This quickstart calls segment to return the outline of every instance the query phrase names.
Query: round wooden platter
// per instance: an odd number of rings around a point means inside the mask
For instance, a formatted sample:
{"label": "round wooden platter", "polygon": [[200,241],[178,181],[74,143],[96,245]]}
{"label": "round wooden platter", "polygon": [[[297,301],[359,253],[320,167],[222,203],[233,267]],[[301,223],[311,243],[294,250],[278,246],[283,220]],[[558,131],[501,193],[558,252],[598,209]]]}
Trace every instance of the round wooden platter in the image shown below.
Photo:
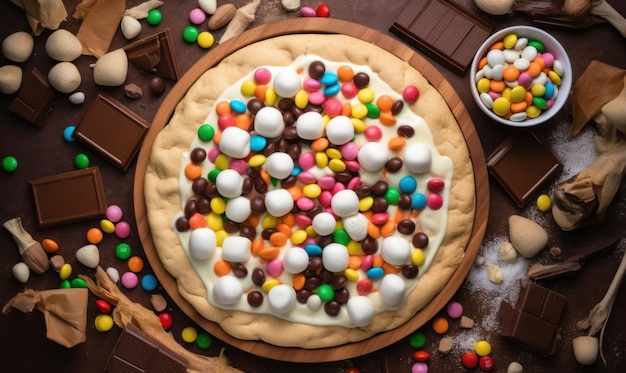
{"label": "round wooden platter", "polygon": [[[172,89],[159,109],[147,134],[138,158],[134,183],[134,205],[139,234],[146,256],[159,280],[174,302],[195,322],[217,338],[240,349],[256,355],[282,361],[299,362],[318,362],[343,360],[363,355],[383,348],[405,337],[425,324],[447,304],[466,278],[480,247],[486,228],[489,206],[488,181],[485,158],[477,133],[468,112],[453,88],[435,67],[410,48],[395,39],[367,27],[346,21],[324,18],[300,18],[275,22],[256,27],[225,43],[217,46],[198,61],[179,81]],[[225,333],[218,324],[205,319],[181,296],[177,289],[176,279],[169,274],[163,266],[156,251],[147,218],[144,196],[144,178],[152,145],[158,133],[166,126],[178,103],[201,74],[218,64],[221,60],[235,51],[252,43],[278,36],[298,33],[343,34],[367,41],[387,50],[420,71],[445,99],[454,114],[465,137],[469,150],[476,181],[476,213],[472,234],[461,263],[442,291],[410,320],[398,328],[381,333],[362,341],[330,348],[308,349],[274,346],[261,341],[239,340]]]}

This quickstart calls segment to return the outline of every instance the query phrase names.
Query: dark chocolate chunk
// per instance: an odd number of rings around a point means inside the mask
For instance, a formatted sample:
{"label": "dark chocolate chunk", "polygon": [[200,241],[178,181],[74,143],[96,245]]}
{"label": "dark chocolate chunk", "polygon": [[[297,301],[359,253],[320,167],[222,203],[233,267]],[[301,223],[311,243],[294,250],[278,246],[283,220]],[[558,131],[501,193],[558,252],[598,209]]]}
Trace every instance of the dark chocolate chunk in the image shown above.
{"label": "dark chocolate chunk", "polygon": [[44,228],[106,216],[106,201],[100,172],[98,167],[92,167],[37,179],[29,181],[33,193],[37,216],[39,227]]}
{"label": "dark chocolate chunk", "polygon": [[423,51],[447,67],[462,75],[474,57],[476,51],[489,36],[494,25],[471,10],[463,7],[454,1],[444,0],[409,0],[403,9],[395,20],[390,30],[411,45]]}
{"label": "dark chocolate chunk", "polygon": [[561,337],[558,331],[558,326],[566,304],[566,298],[555,292],[527,280],[521,280],[520,285],[520,292],[515,305],[513,306],[506,302],[502,302],[499,310],[500,324],[499,335],[529,348],[546,356],[551,356],[555,354]]}
{"label": "dark chocolate chunk", "polygon": [[131,64],[144,71],[155,73],[156,75],[167,79],[176,80],[180,79],[180,74],[177,60],[172,42],[172,38],[169,28],[158,33],[137,41],[134,43],[124,48],[129,60]]}
{"label": "dark chocolate chunk", "polygon": [[522,207],[538,194],[541,189],[548,181],[562,170],[563,165],[547,145],[546,145],[532,132],[517,132],[512,134],[495,149],[488,158],[487,165],[490,172],[499,182],[520,208]]}
{"label": "dark chocolate chunk", "polygon": [[124,331],[117,342],[112,355],[109,360],[105,369],[107,373],[130,372],[150,372],[154,373],[165,372],[171,373],[186,372],[189,362],[153,338],[133,324],[128,322]]}
{"label": "dark chocolate chunk", "polygon": [[9,107],[10,111],[41,128],[43,121],[47,115],[53,108],[55,100],[55,95],[54,91],[49,84],[46,77],[37,69],[33,68],[25,77],[18,94]]}
{"label": "dark chocolate chunk", "polygon": [[73,133],[74,137],[97,152],[123,171],[127,170],[138,151],[149,128],[149,123],[113,98],[101,92],[93,101]]}

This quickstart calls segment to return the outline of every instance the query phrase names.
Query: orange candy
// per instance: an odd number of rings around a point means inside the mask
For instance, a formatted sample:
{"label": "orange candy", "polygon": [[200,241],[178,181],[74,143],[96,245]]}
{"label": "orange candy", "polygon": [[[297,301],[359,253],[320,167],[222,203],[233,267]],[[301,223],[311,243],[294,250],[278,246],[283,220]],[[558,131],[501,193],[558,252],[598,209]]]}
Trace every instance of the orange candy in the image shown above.
{"label": "orange candy", "polygon": [[206,221],[203,215],[199,213],[195,213],[190,217],[189,217],[188,221],[190,228],[195,230],[196,229],[206,227]]}
{"label": "orange candy", "polygon": [[433,330],[437,333],[439,334],[443,334],[447,331],[449,327],[449,323],[446,319],[442,317],[437,317],[439,318],[434,319],[432,323]]}
{"label": "orange candy", "polygon": [[127,264],[128,267],[130,271],[137,273],[141,271],[144,267],[144,263],[142,258],[138,256],[134,256],[130,258],[129,257]]}
{"label": "orange candy", "polygon": [[352,68],[348,66],[344,65],[339,67],[338,68],[336,73],[340,81],[344,82],[348,82],[352,80],[354,76],[354,72]]}
{"label": "orange candy", "polygon": [[391,112],[381,112],[381,113],[378,119],[380,123],[386,126],[391,126],[395,125],[397,121],[395,117]]}
{"label": "orange candy", "polygon": [[388,148],[393,151],[398,150],[402,148],[406,145],[406,140],[404,137],[398,136],[393,136],[388,142]]}
{"label": "orange candy", "polygon": [[489,50],[494,50],[499,49],[497,50],[502,50],[504,49],[504,45],[503,41],[498,41],[496,42],[490,46]]}
{"label": "orange candy", "polygon": [[325,137],[320,137],[312,142],[311,145],[311,149],[316,152],[322,152],[328,148],[329,144],[329,140]]}
{"label": "orange candy", "polygon": [[46,238],[41,243],[44,250],[48,253],[54,253],[58,251],[59,250],[59,246],[54,240]]}
{"label": "orange candy", "polygon": [[382,112],[386,112],[391,111],[394,101],[394,100],[391,96],[382,94],[384,95],[379,96],[377,100],[376,101],[376,105],[380,110]]}
{"label": "orange candy", "polygon": [[541,65],[537,63],[533,61],[533,62],[530,63],[528,68],[527,71],[533,78],[537,77],[541,72],[542,70]]}
{"label": "orange candy", "polygon": [[185,166],[185,167],[184,171],[185,175],[188,180],[194,180],[202,175],[202,166],[194,163],[190,163]]}
{"label": "orange candy", "polygon": [[218,259],[214,264],[213,269],[216,275],[221,277],[226,275],[230,272],[231,268],[231,265],[227,262],[221,259]]}
{"label": "orange candy", "polygon": [[231,109],[230,104],[228,101],[220,101],[216,106],[216,111],[218,115],[228,114],[231,113]]}
{"label": "orange candy", "polygon": [[493,92],[497,92],[498,93],[503,92],[506,87],[506,84],[501,80],[491,80],[490,83],[490,88]]}
{"label": "orange candy", "polygon": [[269,238],[269,242],[273,245],[278,247],[282,247],[283,246],[287,243],[288,239],[288,237],[283,233],[279,231],[280,232],[273,232]]}
{"label": "orange candy", "polygon": [[510,81],[508,82],[516,81],[518,78],[520,73],[518,69],[514,66],[512,65],[508,65],[503,71],[503,77],[505,81]]}
{"label": "orange candy", "polygon": [[98,228],[90,228],[87,233],[86,236],[88,242],[92,244],[97,244],[101,242],[103,238],[103,234],[101,230]]}
{"label": "orange candy", "polygon": [[306,277],[302,273],[298,273],[294,275],[293,279],[293,283],[292,287],[297,291],[303,289],[305,285],[306,281]]}
{"label": "orange candy", "polygon": [[235,116],[235,126],[239,128],[247,131],[249,128],[252,121],[250,114],[243,113]]}

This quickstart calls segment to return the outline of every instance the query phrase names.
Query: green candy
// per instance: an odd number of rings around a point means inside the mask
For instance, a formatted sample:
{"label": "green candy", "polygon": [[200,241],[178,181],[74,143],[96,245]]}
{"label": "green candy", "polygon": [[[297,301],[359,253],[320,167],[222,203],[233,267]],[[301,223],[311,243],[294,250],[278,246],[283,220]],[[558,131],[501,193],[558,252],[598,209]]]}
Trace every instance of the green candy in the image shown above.
{"label": "green candy", "polygon": [[545,50],[544,44],[537,40],[531,40],[528,42],[528,46],[530,46],[535,47],[535,48],[539,53],[543,53]]}
{"label": "green candy", "polygon": [[393,205],[398,203],[401,194],[398,188],[391,186],[389,186],[383,197],[389,204]]}
{"label": "green candy", "polygon": [[534,97],[533,100],[533,104],[542,110],[546,110],[548,108],[547,103],[545,99],[541,97]]}
{"label": "green candy", "polygon": [[61,289],[68,289],[72,287],[70,281],[68,280],[62,280],[61,282],[60,280],[59,287]]}
{"label": "green candy", "polygon": [[421,332],[420,331],[416,331],[409,336],[409,343],[413,348],[417,349],[422,348],[425,344],[426,340],[426,336]]}
{"label": "green candy", "polygon": [[211,182],[215,183],[218,175],[221,171],[218,169],[214,169],[208,172],[208,178]]}
{"label": "green candy", "polygon": [[197,346],[202,349],[208,349],[212,344],[212,337],[207,333],[202,332],[198,334],[196,341]]}
{"label": "green candy", "polygon": [[85,280],[81,278],[75,278],[70,281],[71,288],[87,288],[87,284]]}
{"label": "green candy", "polygon": [[215,132],[214,128],[210,125],[208,124],[204,124],[199,127],[199,128],[197,133],[199,138],[203,141],[207,142],[212,140],[214,136]]}
{"label": "green candy", "polygon": [[184,41],[188,43],[195,43],[198,37],[199,33],[198,29],[194,26],[188,26],[183,30],[183,34],[182,36]]}
{"label": "green candy", "polygon": [[126,260],[130,258],[132,253],[132,250],[130,245],[126,243],[119,243],[116,247],[115,254],[118,259],[122,260]]}
{"label": "green candy", "polygon": [[3,158],[2,163],[2,167],[4,171],[11,173],[15,171],[17,169],[18,163],[16,158],[12,156],[7,156]]}
{"label": "green candy", "polygon": [[88,167],[90,162],[89,158],[86,154],[80,153],[75,156],[74,160],[74,164],[77,169],[84,169]]}
{"label": "green candy", "polygon": [[367,117],[371,119],[376,119],[380,117],[380,109],[373,103],[368,103],[365,105],[367,109]]}
{"label": "green candy", "polygon": [[334,291],[331,285],[327,284],[323,284],[318,287],[317,292],[318,295],[323,302],[327,302],[333,299],[334,297]]}
{"label": "green candy", "polygon": [[153,26],[157,25],[161,23],[163,17],[161,11],[157,9],[151,9],[148,13],[146,20],[146,21],[149,25]]}
{"label": "green candy", "polygon": [[335,243],[338,243],[343,245],[347,245],[350,241],[351,239],[349,235],[345,229],[337,229],[337,230],[333,232],[333,239]]}

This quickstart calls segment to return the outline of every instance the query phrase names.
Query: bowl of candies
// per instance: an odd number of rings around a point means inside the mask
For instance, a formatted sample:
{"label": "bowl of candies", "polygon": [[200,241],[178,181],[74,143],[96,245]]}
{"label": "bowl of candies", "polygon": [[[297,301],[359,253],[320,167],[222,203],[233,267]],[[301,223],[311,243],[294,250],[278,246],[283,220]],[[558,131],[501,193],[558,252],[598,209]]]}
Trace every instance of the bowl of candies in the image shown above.
{"label": "bowl of candies", "polygon": [[560,111],[567,101],[572,85],[572,69],[566,50],[552,35],[538,28],[520,25],[501,29],[490,36],[479,48],[471,64],[470,77],[472,95],[476,103],[485,114],[495,121],[513,127],[531,127],[544,123]]}

